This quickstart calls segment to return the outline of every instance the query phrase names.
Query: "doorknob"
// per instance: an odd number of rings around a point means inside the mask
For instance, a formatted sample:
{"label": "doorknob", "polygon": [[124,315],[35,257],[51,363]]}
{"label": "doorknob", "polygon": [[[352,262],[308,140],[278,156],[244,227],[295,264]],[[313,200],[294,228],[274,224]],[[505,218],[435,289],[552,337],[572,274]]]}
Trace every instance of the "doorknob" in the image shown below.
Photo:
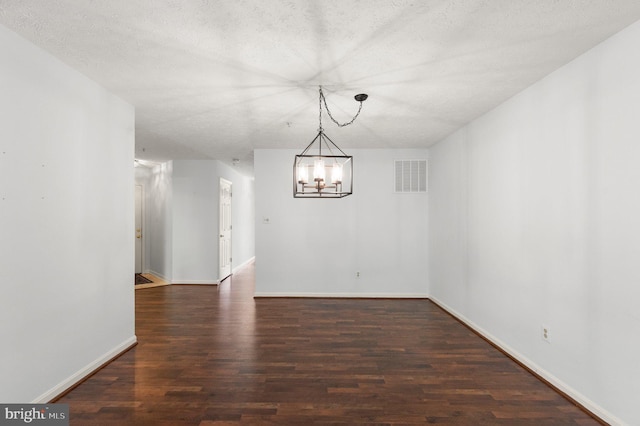
{"label": "doorknob", "polygon": [[221,238],[223,238],[225,236],[221,234],[220,237]]}

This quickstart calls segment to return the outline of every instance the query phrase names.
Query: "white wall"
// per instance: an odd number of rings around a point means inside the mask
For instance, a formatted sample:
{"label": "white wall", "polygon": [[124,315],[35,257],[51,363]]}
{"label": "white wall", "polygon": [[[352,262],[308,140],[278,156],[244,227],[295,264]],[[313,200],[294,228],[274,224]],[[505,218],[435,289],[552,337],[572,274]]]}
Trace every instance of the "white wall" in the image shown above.
{"label": "white wall", "polygon": [[173,260],[172,245],[173,232],[172,195],[172,161],[155,166],[151,171],[148,184],[145,188],[145,204],[144,208],[145,214],[144,218],[145,224],[145,257],[149,262],[144,264],[146,271],[169,282],[171,281]]}
{"label": "white wall", "polygon": [[[446,306],[611,423],[639,425],[640,375],[640,267],[640,166],[640,129],[637,122],[640,109],[640,23],[636,23],[474,122],[430,150],[430,288],[433,299]],[[542,340],[542,324],[550,329],[549,343]]]}
{"label": "white wall", "polygon": [[354,158],[354,194],[341,199],[294,199],[292,193],[292,168],[294,156],[300,152],[292,150],[256,150],[254,163],[256,184],[256,296],[424,297],[428,294],[427,271],[427,194],[394,194],[394,159],[426,159],[427,150],[347,150]]}
{"label": "white wall", "polygon": [[173,272],[172,281],[176,283],[216,283],[218,279],[218,179],[215,160],[181,160],[173,162],[173,202],[172,206],[173,214]]}
{"label": "white wall", "polygon": [[0,402],[46,402],[92,369],[135,342],[134,328],[133,243],[133,200],[134,111],[132,107],[43,51],[0,26],[0,168],[0,282],[2,286],[0,307]]}

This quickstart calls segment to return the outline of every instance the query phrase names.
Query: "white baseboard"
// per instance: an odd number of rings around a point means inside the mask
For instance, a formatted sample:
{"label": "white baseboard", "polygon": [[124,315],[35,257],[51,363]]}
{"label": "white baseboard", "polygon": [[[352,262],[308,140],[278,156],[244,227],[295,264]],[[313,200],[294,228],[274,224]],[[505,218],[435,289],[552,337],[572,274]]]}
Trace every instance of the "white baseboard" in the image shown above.
{"label": "white baseboard", "polygon": [[174,285],[217,285],[221,284],[219,280],[214,281],[208,280],[172,280],[171,284]]}
{"label": "white baseboard", "polygon": [[55,398],[59,396],[86,378],[118,356],[132,347],[137,343],[137,337],[134,335],[97,359],[78,371],[74,374],[61,382],[48,391],[36,398],[32,403],[36,404],[41,403],[48,403]]}
{"label": "white baseboard", "polygon": [[286,298],[388,298],[411,299],[428,299],[428,294],[409,293],[405,294],[391,293],[310,293],[306,292],[302,293],[286,292],[256,292],[254,295],[255,298],[275,298],[279,297]]}
{"label": "white baseboard", "polygon": [[625,425],[623,421],[586,397],[576,390],[517,351],[452,308],[434,297],[430,297],[430,300],[447,312],[469,327],[535,373],[588,410],[594,415],[611,425]]}
{"label": "white baseboard", "polygon": [[255,260],[255,256],[253,256],[246,261],[239,265],[233,268],[233,269],[232,273],[236,273],[243,268],[247,266]]}
{"label": "white baseboard", "polygon": [[[219,279],[217,280],[200,280],[178,279],[171,280],[171,284],[176,285],[185,284],[192,285],[196,284],[197,285],[219,285],[223,281]],[[255,260],[255,256],[246,261],[236,267],[232,269],[232,274],[236,273],[240,270],[248,265]]]}
{"label": "white baseboard", "polygon": [[161,279],[167,283],[174,285],[185,284],[191,285],[195,284],[202,285],[219,285],[220,281],[218,280],[201,280],[179,279],[171,279],[153,270],[149,270],[147,273],[151,274]]}

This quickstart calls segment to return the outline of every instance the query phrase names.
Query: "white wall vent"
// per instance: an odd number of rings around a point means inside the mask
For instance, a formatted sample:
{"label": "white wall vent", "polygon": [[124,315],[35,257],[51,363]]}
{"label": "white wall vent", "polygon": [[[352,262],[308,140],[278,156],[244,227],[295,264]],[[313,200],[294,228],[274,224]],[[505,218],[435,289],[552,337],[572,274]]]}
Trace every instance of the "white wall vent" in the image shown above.
{"label": "white wall vent", "polygon": [[421,159],[423,160],[395,160],[395,193],[427,193],[427,160]]}

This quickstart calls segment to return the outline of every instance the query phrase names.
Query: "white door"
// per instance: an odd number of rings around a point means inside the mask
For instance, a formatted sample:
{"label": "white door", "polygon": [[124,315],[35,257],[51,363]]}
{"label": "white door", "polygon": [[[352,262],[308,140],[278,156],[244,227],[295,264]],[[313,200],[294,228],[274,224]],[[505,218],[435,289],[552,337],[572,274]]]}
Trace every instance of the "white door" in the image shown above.
{"label": "white door", "polygon": [[135,188],[135,273],[142,273],[143,269],[142,261],[143,257],[142,248],[143,250],[142,237],[142,210],[143,190],[141,185],[136,185]]}
{"label": "white door", "polygon": [[219,216],[219,276],[221,281],[231,275],[232,268],[231,264],[232,260],[231,243],[232,220],[231,215],[232,187],[232,183],[220,177],[219,194],[219,203],[220,207]]}

